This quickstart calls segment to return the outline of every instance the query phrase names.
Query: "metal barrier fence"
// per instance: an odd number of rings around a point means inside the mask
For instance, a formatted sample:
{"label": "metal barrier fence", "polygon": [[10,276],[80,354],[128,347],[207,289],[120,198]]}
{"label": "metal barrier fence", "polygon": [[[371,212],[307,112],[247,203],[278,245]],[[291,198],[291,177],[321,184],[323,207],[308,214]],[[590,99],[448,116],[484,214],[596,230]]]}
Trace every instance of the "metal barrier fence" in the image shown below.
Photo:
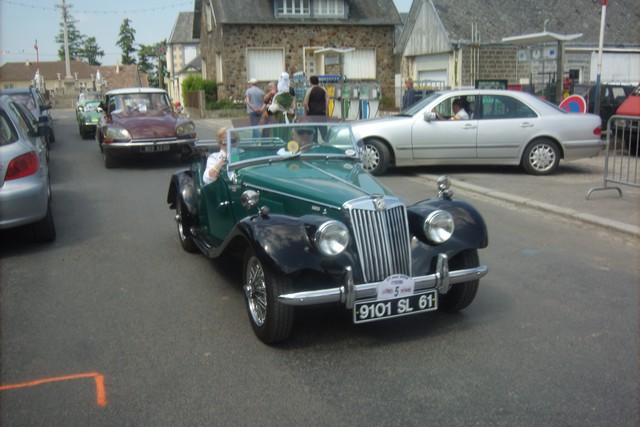
{"label": "metal barrier fence", "polygon": [[620,197],[622,197],[622,191],[620,187],[616,186],[610,186],[610,184],[617,184],[635,187],[640,187],[640,167],[639,158],[640,134],[639,130],[640,122],[640,117],[614,115],[609,120],[607,126],[607,136],[605,158],[604,179],[604,183],[602,187],[595,187],[588,190],[586,197],[588,200],[593,191],[610,190],[608,189],[617,190]]}

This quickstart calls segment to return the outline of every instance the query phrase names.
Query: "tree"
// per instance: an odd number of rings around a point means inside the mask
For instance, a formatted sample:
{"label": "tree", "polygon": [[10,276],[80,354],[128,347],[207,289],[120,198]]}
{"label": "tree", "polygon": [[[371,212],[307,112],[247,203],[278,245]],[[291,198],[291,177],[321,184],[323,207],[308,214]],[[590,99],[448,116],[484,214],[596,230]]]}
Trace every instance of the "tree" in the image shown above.
{"label": "tree", "polygon": [[[84,50],[85,36],[81,34],[75,25],[78,21],[68,16],[67,23],[67,32],[70,60],[82,60]],[[60,31],[55,38],[56,43],[60,44],[58,51],[60,61],[65,61],[64,36],[64,23],[60,21]]]}
{"label": "tree", "polygon": [[116,43],[117,46],[121,48],[122,52],[122,64],[127,65],[136,64],[136,59],[132,55],[136,50],[134,46],[135,42],[135,30],[131,26],[131,21],[127,18],[125,18],[122,23],[120,27],[119,37]]}
{"label": "tree", "polygon": [[162,87],[160,84],[160,79],[164,78],[164,72],[166,69],[166,56],[165,58],[166,38],[160,42],[154,45],[144,45],[140,44],[137,52],[138,58],[139,71],[147,74],[150,86],[155,87]]}
{"label": "tree", "polygon": [[104,50],[100,49],[96,41],[95,37],[88,37],[85,41],[83,52],[83,57],[89,65],[101,65],[101,62],[98,61],[98,57],[104,56]]}

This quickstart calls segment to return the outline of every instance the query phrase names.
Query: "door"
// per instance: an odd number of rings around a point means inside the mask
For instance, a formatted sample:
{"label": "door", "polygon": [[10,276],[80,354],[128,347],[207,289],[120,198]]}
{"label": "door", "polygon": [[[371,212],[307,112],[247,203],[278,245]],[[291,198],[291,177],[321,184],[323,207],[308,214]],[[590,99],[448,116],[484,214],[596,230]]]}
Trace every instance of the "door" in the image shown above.
{"label": "door", "polygon": [[[412,129],[412,143],[414,159],[449,159],[460,160],[477,158],[476,144],[478,123],[474,116],[475,95],[455,94],[428,105],[421,113],[415,116]],[[424,120],[423,113],[431,111],[436,112],[438,117],[434,120]],[[456,103],[461,105],[466,115],[456,114]],[[456,115],[460,117],[469,117],[459,120],[455,117]]]}
{"label": "door", "polygon": [[493,158],[497,159],[518,158],[520,147],[531,139],[539,120],[537,114],[523,102],[509,95],[483,95],[476,115],[479,116],[478,125],[477,148],[479,158]]}

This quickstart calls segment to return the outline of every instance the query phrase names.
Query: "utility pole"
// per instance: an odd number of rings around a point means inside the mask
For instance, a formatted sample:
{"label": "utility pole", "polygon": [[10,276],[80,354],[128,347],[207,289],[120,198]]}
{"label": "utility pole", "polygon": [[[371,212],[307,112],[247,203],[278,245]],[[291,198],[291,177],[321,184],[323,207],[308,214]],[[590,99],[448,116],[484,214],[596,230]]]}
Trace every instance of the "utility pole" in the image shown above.
{"label": "utility pole", "polygon": [[68,38],[67,24],[68,16],[68,8],[74,7],[71,4],[67,5],[64,0],[62,0],[62,5],[56,5],[57,8],[61,8],[62,10],[64,41],[65,63],[66,68],[65,70],[66,72],[65,79],[71,79],[70,60]]}

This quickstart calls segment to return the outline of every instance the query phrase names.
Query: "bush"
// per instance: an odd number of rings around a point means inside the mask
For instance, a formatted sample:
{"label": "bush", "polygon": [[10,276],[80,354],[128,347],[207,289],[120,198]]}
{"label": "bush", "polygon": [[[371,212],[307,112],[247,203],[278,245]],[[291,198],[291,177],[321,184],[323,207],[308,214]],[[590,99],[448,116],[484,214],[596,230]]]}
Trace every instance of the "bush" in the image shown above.
{"label": "bush", "polygon": [[215,103],[217,100],[217,85],[216,81],[212,80],[204,80],[201,76],[197,75],[191,75],[183,80],[182,85],[182,92],[184,93],[193,92],[201,90],[205,91],[205,101],[207,105],[210,103]]}

